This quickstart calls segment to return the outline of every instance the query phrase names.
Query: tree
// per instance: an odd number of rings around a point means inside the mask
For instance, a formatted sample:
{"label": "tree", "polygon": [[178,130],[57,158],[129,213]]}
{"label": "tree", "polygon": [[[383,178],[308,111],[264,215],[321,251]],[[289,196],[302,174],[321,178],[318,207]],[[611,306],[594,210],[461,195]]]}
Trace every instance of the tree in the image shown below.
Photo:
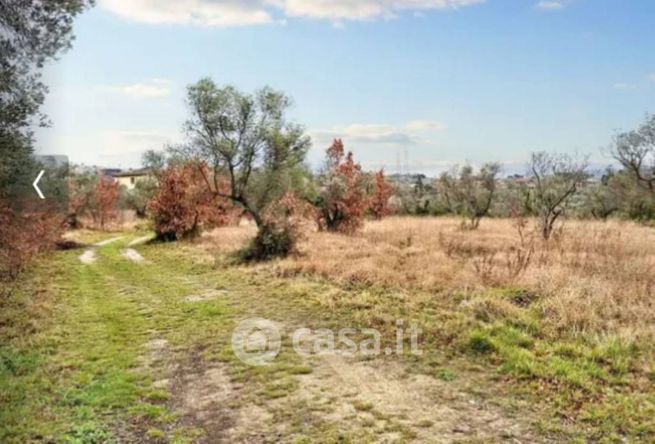
{"label": "tree", "polygon": [[439,203],[435,186],[429,180],[426,184],[426,176],[420,174],[415,177],[414,183],[403,182],[402,180],[395,184],[395,192],[397,199],[396,205],[400,210],[406,214],[418,215],[423,216],[431,214],[441,214],[445,211]]}
{"label": "tree", "polygon": [[80,224],[80,217],[90,211],[94,202],[98,176],[91,173],[71,174],[68,179],[68,211],[66,219],[67,224],[71,229],[79,228]]}
{"label": "tree", "polygon": [[373,195],[371,196],[369,208],[372,215],[377,219],[379,219],[390,214],[391,210],[389,206],[389,201],[395,191],[394,187],[387,181],[383,170],[380,170],[374,174],[374,184]]}
{"label": "tree", "polygon": [[655,220],[655,200],[649,189],[636,181],[634,175],[625,169],[613,173],[607,185],[611,194],[616,194],[620,210],[622,216],[635,220],[643,222]]}
{"label": "tree", "polygon": [[124,205],[128,208],[134,210],[136,213],[137,217],[142,218],[146,217],[146,212],[149,201],[156,195],[158,187],[158,181],[153,177],[147,177],[138,179],[134,185],[134,188],[124,191]]}
{"label": "tree", "polygon": [[[168,241],[194,237],[199,234],[202,225],[221,226],[236,220],[238,216],[233,206],[225,199],[217,196],[206,187],[203,174],[206,174],[207,166],[193,163],[187,163],[180,165],[170,165],[162,172],[158,189],[155,195],[148,203],[148,210],[154,222],[154,226],[158,239]],[[226,184],[219,184],[221,192],[226,192]]]}
{"label": "tree", "polygon": [[500,165],[496,163],[485,163],[476,174],[472,166],[466,165],[461,168],[457,167],[451,172],[444,172],[440,177],[439,181],[446,204],[454,213],[462,215],[468,219],[467,227],[471,229],[477,229],[481,219],[489,214],[497,186],[497,177],[500,171]]}
{"label": "tree", "polygon": [[62,233],[63,227],[62,220],[58,213],[47,206],[52,203],[41,203],[24,207],[19,211],[7,204],[0,202],[0,248],[0,281],[4,283],[0,286],[0,298],[11,288],[3,282],[13,279],[21,272],[33,257],[53,246]]}
{"label": "tree", "polygon": [[620,211],[624,203],[623,198],[616,173],[610,168],[608,168],[599,183],[593,184],[586,187],[583,192],[583,215],[586,216],[590,215],[597,219],[605,220],[612,215]]}
{"label": "tree", "polygon": [[319,227],[332,231],[348,234],[352,234],[360,228],[363,223],[364,214],[369,206],[369,202],[366,192],[366,176],[362,169],[360,164],[354,161],[352,152],[345,153],[344,146],[340,139],[335,139],[332,144],[326,151],[326,170],[321,180],[321,188],[318,201],[319,215]]}
{"label": "tree", "polygon": [[116,218],[120,196],[119,183],[110,176],[102,175],[97,179],[95,190],[93,208],[94,219],[99,223],[101,228],[104,229],[107,222]]}
{"label": "tree", "polygon": [[38,113],[48,88],[41,82],[41,70],[48,61],[55,59],[56,55],[70,46],[72,21],[91,2],[83,0],[0,0],[0,227],[0,280],[14,277],[36,253],[52,245],[61,232],[61,217],[56,209],[43,202],[36,210],[24,196],[32,194],[31,183],[39,167],[33,159],[33,134],[31,128],[33,124],[46,125],[45,115]]}
{"label": "tree", "polygon": [[[187,100],[190,116],[185,125],[186,132],[189,137],[189,144],[172,149],[174,153],[192,160],[203,162],[209,167],[206,171],[201,170],[207,189],[216,196],[228,199],[243,208],[246,213],[252,217],[260,231],[268,227],[263,213],[268,206],[278,201],[296,185],[298,171],[302,169],[305,156],[311,141],[305,134],[302,127],[287,120],[286,113],[292,101],[285,95],[268,87],[263,88],[252,94],[245,94],[230,86],[220,88],[208,77],[188,87]],[[229,186],[224,192],[221,188],[220,181],[223,176],[227,178]]]}
{"label": "tree", "polygon": [[150,172],[154,177],[160,178],[167,165],[167,159],[165,153],[152,150],[148,150],[143,153],[141,161],[142,167]]}
{"label": "tree", "polygon": [[0,198],[15,200],[17,194],[26,189],[30,191],[31,182],[36,165],[31,158],[32,153],[33,136],[30,127],[35,123],[42,125],[47,125],[46,117],[38,112],[44,100],[47,89],[41,80],[41,70],[48,61],[55,59],[58,53],[69,48],[72,40],[72,23],[74,18],[93,2],[85,0],[0,0],[0,97],[2,97],[0,108]]}
{"label": "tree", "polygon": [[588,164],[586,158],[580,162],[565,154],[554,154],[543,152],[531,154],[530,169],[533,188],[528,190],[529,196],[528,204],[531,211],[539,217],[541,233],[544,240],[548,240],[551,236],[557,220],[563,215],[570,200],[584,183],[588,177],[587,170]]}
{"label": "tree", "polygon": [[611,150],[613,156],[633,177],[639,185],[643,186],[651,193],[655,196],[655,114],[646,118],[645,122],[634,130],[618,134],[614,139],[613,146]]}

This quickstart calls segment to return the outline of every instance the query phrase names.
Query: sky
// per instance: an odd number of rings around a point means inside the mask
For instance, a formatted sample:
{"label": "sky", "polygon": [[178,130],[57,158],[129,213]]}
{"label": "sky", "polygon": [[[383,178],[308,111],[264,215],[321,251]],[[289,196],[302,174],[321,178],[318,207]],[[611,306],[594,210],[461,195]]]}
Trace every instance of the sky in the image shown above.
{"label": "sky", "polygon": [[590,156],[595,165],[611,164],[607,149],[615,132],[636,127],[655,106],[655,0],[126,0],[96,0],[96,6],[76,19],[74,47],[46,69],[45,80],[51,90],[44,107],[53,125],[37,131],[37,153],[67,155],[73,163],[125,168],[139,167],[142,152],[185,141],[182,126],[188,114],[185,102],[185,87],[207,75],[222,85],[231,84],[248,93],[266,85],[283,91],[294,99],[289,117],[304,126],[314,141],[307,162],[317,168],[332,138],[340,137],[366,169],[384,168],[389,172],[422,173],[432,176],[457,163],[503,162],[506,172],[521,172],[531,152],[543,150]]}

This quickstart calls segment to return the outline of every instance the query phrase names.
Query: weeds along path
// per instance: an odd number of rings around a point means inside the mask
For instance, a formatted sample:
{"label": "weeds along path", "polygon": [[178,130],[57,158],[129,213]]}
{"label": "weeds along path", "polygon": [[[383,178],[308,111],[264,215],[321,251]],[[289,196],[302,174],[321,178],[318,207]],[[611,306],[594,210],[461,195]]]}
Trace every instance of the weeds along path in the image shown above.
{"label": "weeds along path", "polygon": [[[299,326],[338,325],[348,320],[334,318],[312,301],[335,290],[327,285],[309,281],[272,279],[245,268],[230,266],[216,268],[212,259],[183,244],[138,245],[139,263],[123,256],[132,235],[96,247],[94,263],[80,264],[74,252],[61,253],[36,271],[41,280],[51,279],[56,306],[50,322],[37,334],[13,341],[1,350],[4,358],[0,422],[0,442],[43,440],[87,442],[236,442],[343,442],[452,442],[480,440],[486,442],[537,442],[523,413],[509,413],[457,381],[446,382],[409,372],[407,364],[387,357],[364,361],[336,356],[301,357],[292,351],[289,336]],[[230,346],[231,334],[238,321],[257,315],[278,322],[283,336],[281,352],[269,366],[251,367],[236,358]]]}

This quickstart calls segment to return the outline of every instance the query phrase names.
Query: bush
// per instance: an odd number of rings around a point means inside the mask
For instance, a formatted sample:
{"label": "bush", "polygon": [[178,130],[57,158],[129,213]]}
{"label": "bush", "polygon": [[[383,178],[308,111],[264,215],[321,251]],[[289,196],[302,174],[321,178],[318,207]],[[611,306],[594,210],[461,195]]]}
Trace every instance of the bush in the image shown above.
{"label": "bush", "polygon": [[22,208],[19,212],[6,203],[0,201],[0,252],[0,282],[8,281],[16,277],[36,255],[53,247],[63,231],[63,219],[54,209],[43,206],[37,209],[29,208]]}
{"label": "bush", "polygon": [[120,195],[119,183],[114,178],[107,176],[100,176],[96,182],[94,198],[93,213],[94,219],[99,223],[101,228],[104,229],[106,223],[117,218],[118,214],[118,206]]}
{"label": "bush", "polygon": [[218,197],[206,188],[202,169],[205,165],[189,163],[177,166],[170,166],[162,174],[159,188],[154,198],[148,203],[148,210],[152,218],[158,239],[168,241],[194,237],[198,235],[203,225],[212,226],[224,225],[237,219],[238,212],[227,200]]}
{"label": "bush", "polygon": [[271,205],[263,214],[264,222],[258,231],[257,235],[243,253],[243,260],[266,260],[278,257],[283,257],[295,251],[298,243],[302,239],[304,231],[303,226],[311,210],[309,206],[303,203],[292,194],[288,193],[279,201]]}
{"label": "bush", "polygon": [[447,205],[451,212],[462,215],[465,219],[463,227],[469,229],[477,229],[482,218],[487,216],[490,212],[497,188],[498,175],[500,171],[500,165],[496,163],[486,163],[476,172],[470,164],[462,167],[455,167],[452,172],[443,172],[438,181]]}
{"label": "bush", "polygon": [[356,232],[363,225],[364,215],[369,206],[369,201],[365,191],[366,177],[359,163],[354,162],[352,152],[345,153],[343,142],[339,139],[335,139],[333,143],[326,151],[327,163],[327,171],[322,179],[321,190],[318,206],[319,210],[318,219],[319,229],[349,234]]}
{"label": "bush", "polygon": [[389,203],[391,198],[394,194],[395,190],[393,186],[387,180],[382,169],[374,175],[374,190],[370,200],[369,211],[375,219],[381,219],[384,217],[392,213]]}

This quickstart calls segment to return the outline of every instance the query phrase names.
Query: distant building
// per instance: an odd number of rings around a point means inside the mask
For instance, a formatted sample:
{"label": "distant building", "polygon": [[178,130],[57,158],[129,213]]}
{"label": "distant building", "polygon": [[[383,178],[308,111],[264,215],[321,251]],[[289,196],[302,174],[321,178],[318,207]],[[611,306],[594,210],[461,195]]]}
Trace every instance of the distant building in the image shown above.
{"label": "distant building", "polygon": [[132,170],[116,172],[109,174],[117,180],[120,185],[124,186],[128,189],[133,189],[135,186],[138,180],[147,178],[152,175],[148,169],[134,169]]}
{"label": "distant building", "polygon": [[123,170],[116,168],[105,168],[91,167],[92,170],[101,175],[113,177],[117,174],[118,174]]}

